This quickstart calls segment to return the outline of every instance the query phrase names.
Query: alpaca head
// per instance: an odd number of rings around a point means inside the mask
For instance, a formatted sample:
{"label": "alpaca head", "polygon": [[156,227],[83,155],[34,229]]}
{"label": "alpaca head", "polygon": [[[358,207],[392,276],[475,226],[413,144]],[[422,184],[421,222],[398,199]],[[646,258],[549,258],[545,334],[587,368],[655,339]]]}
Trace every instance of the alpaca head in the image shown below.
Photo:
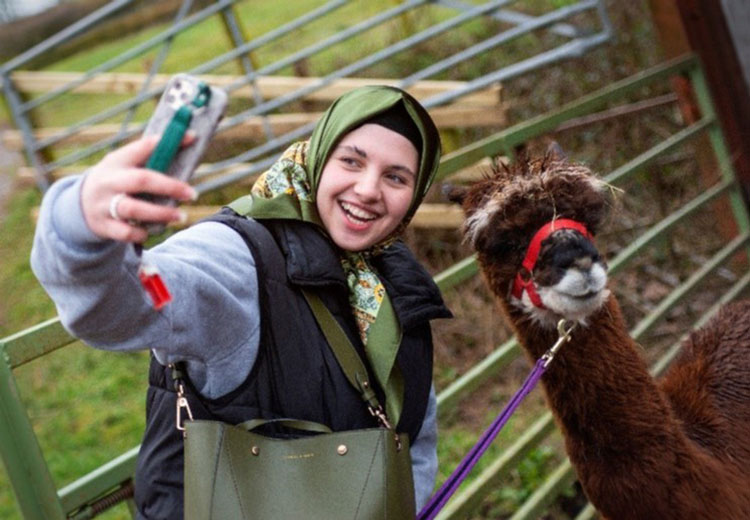
{"label": "alpaca head", "polygon": [[[454,190],[448,197],[462,204],[466,217],[463,229],[466,240],[476,249],[480,263],[493,291],[512,305],[520,308],[535,321],[545,326],[553,326],[561,318],[582,322],[602,305],[608,297],[606,267],[592,241],[606,214],[606,197],[605,184],[597,179],[586,166],[571,163],[549,152],[544,158],[531,160],[524,157],[509,167],[500,166],[489,177],[464,190]],[[535,263],[528,253],[533,238],[546,225],[546,231],[537,236],[538,252]],[[522,291],[517,286],[522,283],[527,284]]]}

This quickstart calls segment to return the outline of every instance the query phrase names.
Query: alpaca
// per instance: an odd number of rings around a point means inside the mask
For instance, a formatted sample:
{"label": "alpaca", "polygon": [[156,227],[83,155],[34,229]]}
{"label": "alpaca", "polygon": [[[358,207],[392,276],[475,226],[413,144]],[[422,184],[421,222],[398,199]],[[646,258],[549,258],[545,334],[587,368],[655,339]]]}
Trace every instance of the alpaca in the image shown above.
{"label": "alpaca", "polygon": [[[606,265],[591,241],[608,209],[606,186],[587,169],[549,153],[543,159],[523,159],[464,190],[454,189],[449,198],[462,204],[466,217],[463,230],[466,240],[475,248],[481,271],[529,358],[536,361],[557,339],[556,324],[562,317],[576,324],[571,341],[564,345],[542,379],[545,397],[563,433],[566,448],[587,497],[604,516],[610,519],[750,519],[750,302],[728,305],[703,329],[693,333],[683,345],[681,354],[661,381],[654,381],[627,330],[618,304],[607,288]],[[538,256],[536,263],[523,260],[536,232],[555,219],[546,238],[537,236]]]}

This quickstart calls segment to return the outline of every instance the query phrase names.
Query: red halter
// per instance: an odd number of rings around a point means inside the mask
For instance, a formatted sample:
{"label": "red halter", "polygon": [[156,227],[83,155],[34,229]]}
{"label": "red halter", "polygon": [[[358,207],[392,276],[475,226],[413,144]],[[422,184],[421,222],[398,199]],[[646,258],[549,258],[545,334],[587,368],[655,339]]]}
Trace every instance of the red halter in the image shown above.
{"label": "red halter", "polygon": [[[540,252],[542,241],[554,232],[563,229],[570,229],[578,231],[588,239],[593,240],[592,236],[583,224],[577,221],[569,219],[557,219],[549,222],[541,227],[533,237],[528,247],[525,258],[522,263],[522,268],[516,275],[512,288],[512,295],[520,300],[525,289],[532,303],[538,308],[543,309],[545,308],[537,292],[532,274]],[[522,273],[528,277],[525,280]]]}

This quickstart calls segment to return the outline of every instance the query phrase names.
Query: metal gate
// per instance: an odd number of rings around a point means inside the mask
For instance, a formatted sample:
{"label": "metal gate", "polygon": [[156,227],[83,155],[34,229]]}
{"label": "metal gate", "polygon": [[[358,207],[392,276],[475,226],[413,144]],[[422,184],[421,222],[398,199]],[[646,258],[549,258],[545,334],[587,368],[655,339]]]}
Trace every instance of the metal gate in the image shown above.
{"label": "metal gate", "polygon": [[[234,104],[215,138],[235,140],[250,133],[255,136],[239,153],[230,150],[196,172],[197,190],[202,193],[225,186],[266,169],[280,148],[309,134],[318,115],[300,103],[330,100],[348,88],[364,83],[386,82],[413,91],[444,127],[462,118],[467,126],[504,126],[498,84],[532,70],[581,55],[609,40],[611,32],[603,0],[564,1],[561,8],[546,6],[534,17],[513,9],[513,0],[493,0],[474,4],[457,0],[393,0],[386,2],[331,0],[255,38],[247,35],[237,11],[241,8],[251,16],[252,12],[236,0],[218,0],[190,14],[193,0],[184,0],[169,28],[78,74],[57,74],[23,71],[24,64],[93,27],[134,0],[116,0],[0,67],[4,95],[18,132],[5,138],[11,146],[23,147],[38,187],[45,189],[52,175],[83,168],[103,152],[142,132],[144,124],[137,111],[144,103],[147,108],[163,89],[166,77],[159,73],[182,34],[192,29],[214,27],[219,18],[230,42],[229,49],[207,61],[180,64],[181,71],[208,76],[209,81],[225,88],[233,98],[244,102]],[[64,126],[49,128],[34,124],[35,113],[40,119],[81,92],[98,93],[116,98],[101,111],[80,107],[80,116],[66,120]],[[540,46],[519,62],[507,63],[502,56],[502,45],[544,30],[558,37],[552,45]],[[502,23],[503,30],[470,44],[454,39],[473,21],[485,19]],[[302,47],[295,39],[309,27],[342,22],[336,13],[347,15],[345,27]],[[335,61],[317,68],[317,76],[291,81],[289,69],[320,58],[326,53],[337,53]],[[492,56],[491,63],[459,81],[442,81],[457,65]],[[419,59],[401,59],[406,65],[398,78],[372,78],[377,66],[405,56]],[[452,37],[451,51],[433,58],[418,54],[418,46]],[[280,41],[293,48],[267,64],[258,64],[257,55]],[[361,53],[343,52],[354,38],[368,42],[385,29],[396,34],[382,42],[372,41]],[[135,74],[120,71],[138,70],[137,59],[151,52],[148,73]],[[229,66],[239,69],[236,74],[226,74]],[[579,21],[588,12],[584,25],[578,27]]]}
{"label": "metal gate", "polygon": [[[685,255],[688,269],[679,279],[671,280],[642,316],[637,316],[630,334],[645,346],[647,354],[657,353],[652,371],[660,374],[677,352],[678,342],[686,329],[703,324],[721,305],[743,293],[750,282],[747,266],[750,223],[697,59],[690,56],[658,66],[558,109],[500,132],[448,155],[442,160],[439,174],[442,179],[486,157],[512,153],[517,146],[560,128],[570,121],[606,108],[617,109],[617,103],[653,86],[666,85],[672,77],[688,77],[696,93],[701,117],[616,167],[604,177],[610,184],[643,183],[661,174],[653,166],[678,150],[689,150],[701,139],[707,139],[717,163],[717,178],[704,182],[677,171],[678,179],[691,187],[659,215],[644,215],[646,224],[630,222],[628,233],[610,263],[614,292],[623,299],[619,277],[659,263],[650,258],[672,240],[686,242],[691,250]],[[74,342],[56,318],[0,341],[0,450],[25,519],[88,518],[113,496],[128,496],[137,448],[62,489],[57,491],[19,395],[12,370]],[[506,440],[480,473],[450,502],[440,518],[464,518],[481,505],[531,450],[557,434],[550,414],[545,411],[514,439]],[[499,374],[519,355],[515,340],[499,345],[490,355],[438,394],[441,415]],[[548,470],[543,483],[519,506],[512,519],[537,519],[575,479],[574,471],[566,459]],[[469,257],[435,277],[442,290],[447,293],[476,276],[475,258]],[[716,204],[724,201],[732,209],[721,217],[735,226],[731,233],[719,229]],[[692,246],[691,241],[697,230],[712,237],[705,251]],[[681,326],[651,338],[669,320]],[[589,506],[576,519],[591,518],[596,513]]]}
{"label": "metal gate", "polygon": [[[43,189],[53,177],[84,166],[99,154],[142,131],[137,108],[158,96],[165,77],[158,73],[179,33],[215,17],[225,21],[233,48],[208,62],[188,65],[192,73],[222,72],[227,64],[240,67],[240,73],[212,75],[247,106],[235,107],[220,129],[230,142],[236,130],[256,135],[250,146],[201,167],[197,185],[203,193],[240,181],[266,168],[280,147],[308,133],[314,120],[301,117],[348,87],[371,79],[372,68],[439,36],[458,31],[469,21],[490,16],[508,25],[507,30],[418,67],[391,83],[415,90],[434,115],[447,108],[450,122],[460,110],[473,116],[498,102],[498,82],[579,54],[605,41],[611,35],[602,1],[563,2],[564,6],[531,18],[511,9],[510,0],[468,4],[456,1],[402,1],[358,19],[326,39],[305,46],[266,66],[254,63],[255,52],[357,2],[331,1],[262,36],[250,39],[239,26],[235,2],[223,0],[190,14],[188,0],[175,16],[174,26],[88,71],[72,76],[47,76],[21,71],[27,61],[101,21],[106,13],[130,3],[119,0],[0,68],[5,96],[20,132],[13,137],[24,146],[36,183]],[[648,101],[653,92],[668,92],[671,77],[687,78],[693,86],[701,116],[604,172],[608,183],[648,192],[647,184],[671,176],[686,186],[669,204],[615,230],[623,237],[611,237],[610,271],[616,296],[627,300],[625,276],[647,277],[674,247],[685,264],[683,276],[663,281],[642,312],[632,312],[632,335],[654,359],[653,372],[660,373],[674,356],[683,330],[706,321],[722,303],[738,297],[748,286],[747,259],[750,225],[699,64],[694,57],[684,57],[628,78],[549,113],[500,131],[497,121],[487,125],[489,136],[445,155],[439,171],[442,180],[487,158],[515,153],[516,148],[589,116]],[[76,343],[55,319],[0,340],[0,451],[24,519],[91,518],[110,504],[130,496],[137,447],[60,490],[56,486],[22,401],[13,371],[47,354]],[[557,436],[550,413],[540,413],[519,435],[504,442],[444,510],[440,518],[463,518],[482,506],[531,450]],[[394,22],[406,30],[406,36],[356,57],[342,56],[339,66],[285,86],[275,74],[305,60],[336,49],[336,45],[373,28]],[[444,79],[446,70],[496,50],[498,46],[540,29],[551,31],[561,43],[516,63],[504,63],[478,76],[452,81]],[[438,393],[441,416],[504,371],[520,354],[515,341],[509,340]],[[32,124],[33,113],[69,99],[76,91],[119,96],[116,105],[87,113],[62,128],[45,128]],[[575,479],[571,465],[559,454],[560,463],[547,469],[544,480],[519,506],[512,519],[537,519]],[[664,164],[704,139],[716,162],[716,179],[707,179]],[[473,279],[478,271],[473,256],[435,276],[445,294]],[[157,54],[147,73],[130,75],[119,67],[150,50]],[[696,229],[712,238],[704,249],[684,249]],[[587,12],[594,13],[594,28],[569,24],[569,18]],[[444,10],[434,24],[419,28],[420,15],[431,9]],[[717,214],[735,227],[728,231],[717,226]],[[588,507],[576,519],[590,518],[596,513]],[[126,90],[113,92],[114,84]]]}

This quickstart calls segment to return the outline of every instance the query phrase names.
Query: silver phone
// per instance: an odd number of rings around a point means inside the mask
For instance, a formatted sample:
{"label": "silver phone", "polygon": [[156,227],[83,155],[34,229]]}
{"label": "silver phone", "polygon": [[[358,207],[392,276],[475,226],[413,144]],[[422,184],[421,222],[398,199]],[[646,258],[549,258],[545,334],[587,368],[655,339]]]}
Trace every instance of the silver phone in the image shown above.
{"label": "silver phone", "polygon": [[[227,103],[227,95],[224,90],[209,85],[210,95],[207,103],[203,106],[193,109],[188,129],[195,133],[195,139],[193,143],[178,150],[164,174],[186,182],[191,178],[212,137],[225,111]],[[191,104],[198,94],[202,84],[198,78],[187,74],[177,74],[170,79],[142,135],[164,135],[175,114],[182,106]],[[175,205],[175,201],[167,197],[160,197],[147,194],[138,194],[139,198],[160,204]],[[145,224],[150,233],[157,233],[164,229],[162,225]]]}

